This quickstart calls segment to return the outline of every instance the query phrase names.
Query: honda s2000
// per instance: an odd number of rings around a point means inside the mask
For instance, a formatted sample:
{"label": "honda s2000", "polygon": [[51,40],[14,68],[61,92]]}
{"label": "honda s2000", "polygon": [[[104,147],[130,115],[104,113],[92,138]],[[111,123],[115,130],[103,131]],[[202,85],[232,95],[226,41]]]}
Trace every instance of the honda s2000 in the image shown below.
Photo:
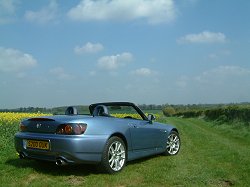
{"label": "honda s2000", "polygon": [[89,105],[89,115],[80,115],[75,107],[68,107],[64,115],[47,116],[27,119],[23,120],[20,125],[20,132],[15,134],[15,147],[21,158],[50,161],[54,162],[58,165],[75,164],[85,163],[92,164],[99,164],[104,171],[110,173],[115,173],[121,171],[128,161],[156,154],[175,155],[179,152],[180,146],[180,138],[177,129],[170,125],[154,122],[155,117],[150,113],[147,117],[134,103],[124,102],[111,102],[109,103],[98,103]]}

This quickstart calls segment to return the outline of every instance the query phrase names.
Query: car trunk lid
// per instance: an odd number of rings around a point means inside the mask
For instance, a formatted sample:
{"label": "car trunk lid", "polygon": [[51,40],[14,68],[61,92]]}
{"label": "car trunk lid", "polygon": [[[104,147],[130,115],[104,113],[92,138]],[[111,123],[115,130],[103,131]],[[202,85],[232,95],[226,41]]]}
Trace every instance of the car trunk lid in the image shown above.
{"label": "car trunk lid", "polygon": [[54,119],[42,117],[40,118],[31,118],[25,121],[24,122],[24,123],[26,127],[26,131],[30,132],[43,133],[55,133],[57,128],[60,124],[60,122],[59,122]]}
{"label": "car trunk lid", "polygon": [[56,133],[57,130],[59,126],[64,124],[79,123],[86,123],[86,119],[87,120],[94,117],[87,115],[55,115],[53,116],[47,116],[32,118],[27,119],[23,121],[22,120],[22,124],[25,126],[25,130],[26,132],[45,133]]}

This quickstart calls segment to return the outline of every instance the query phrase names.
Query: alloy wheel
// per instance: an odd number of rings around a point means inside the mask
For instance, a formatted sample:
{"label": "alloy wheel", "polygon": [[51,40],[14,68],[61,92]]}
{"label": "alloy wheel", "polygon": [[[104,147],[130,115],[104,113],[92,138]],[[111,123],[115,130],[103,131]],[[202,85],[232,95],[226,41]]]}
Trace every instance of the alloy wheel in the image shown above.
{"label": "alloy wheel", "polygon": [[119,141],[115,141],[109,146],[108,155],[108,160],[110,168],[114,171],[118,171],[121,170],[125,163],[126,155],[125,149],[124,145],[120,142]]}

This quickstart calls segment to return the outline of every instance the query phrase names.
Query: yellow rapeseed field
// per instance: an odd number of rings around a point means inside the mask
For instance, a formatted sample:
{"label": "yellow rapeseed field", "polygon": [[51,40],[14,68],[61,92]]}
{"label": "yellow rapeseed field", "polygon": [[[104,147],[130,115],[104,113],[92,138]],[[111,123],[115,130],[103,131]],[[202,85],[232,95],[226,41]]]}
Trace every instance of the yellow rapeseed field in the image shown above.
{"label": "yellow rapeseed field", "polygon": [[18,123],[22,120],[26,118],[37,117],[42,116],[46,116],[51,115],[53,114],[37,113],[22,113],[6,112],[0,112],[0,125],[5,124],[14,124]]}
{"label": "yellow rapeseed field", "polygon": [[[136,119],[142,119],[140,115],[138,114],[133,114],[125,113],[121,114],[115,113],[117,114],[110,114],[113,116],[119,118],[123,118],[127,116],[129,116]],[[154,114],[154,115],[156,118],[157,119],[161,116],[158,114]],[[146,117],[148,115],[146,112]]]}
{"label": "yellow rapeseed field", "polygon": [[123,118],[127,116],[129,116],[136,119],[141,119],[141,117],[137,114],[127,114],[125,113],[121,114],[115,113],[117,114],[111,114],[111,116],[119,118]]}
{"label": "yellow rapeseed field", "polygon": [[[24,113],[6,112],[0,112],[0,125],[5,124],[13,124],[20,123],[20,121],[26,118],[29,118],[43,116],[50,116],[53,114],[39,113]],[[127,116],[131,116],[133,118],[137,119],[141,119],[141,117],[137,114],[112,114],[112,116],[120,118],[123,118]],[[159,118],[159,114],[155,114],[155,117],[158,118]]]}

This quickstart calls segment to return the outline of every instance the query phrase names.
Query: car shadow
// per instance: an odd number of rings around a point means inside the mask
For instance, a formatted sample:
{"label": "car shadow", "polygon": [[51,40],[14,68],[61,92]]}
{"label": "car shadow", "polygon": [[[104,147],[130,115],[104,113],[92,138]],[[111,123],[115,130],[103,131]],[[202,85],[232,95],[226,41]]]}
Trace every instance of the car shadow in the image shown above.
{"label": "car shadow", "polygon": [[45,174],[49,174],[55,176],[68,176],[72,175],[79,176],[86,176],[92,174],[96,174],[101,173],[96,165],[84,164],[70,165],[58,166],[54,163],[53,162],[41,161],[32,160],[24,159],[10,159],[6,161],[5,164],[13,166],[17,168],[31,168],[38,172],[44,173]]}
{"label": "car shadow", "polygon": [[[87,164],[77,164],[73,165],[57,166],[55,163],[46,161],[39,161],[35,160],[23,159],[15,158],[17,159],[10,159],[5,162],[5,164],[13,166],[17,168],[31,168],[38,172],[44,173],[45,174],[49,174],[55,176],[68,176],[72,175],[79,176],[87,176],[91,174],[103,174],[103,173],[98,166],[99,165]],[[131,161],[127,162],[126,166],[127,165],[133,165],[140,164],[149,160],[154,159],[160,157],[162,157],[162,155],[152,155],[154,156],[150,156]]]}

